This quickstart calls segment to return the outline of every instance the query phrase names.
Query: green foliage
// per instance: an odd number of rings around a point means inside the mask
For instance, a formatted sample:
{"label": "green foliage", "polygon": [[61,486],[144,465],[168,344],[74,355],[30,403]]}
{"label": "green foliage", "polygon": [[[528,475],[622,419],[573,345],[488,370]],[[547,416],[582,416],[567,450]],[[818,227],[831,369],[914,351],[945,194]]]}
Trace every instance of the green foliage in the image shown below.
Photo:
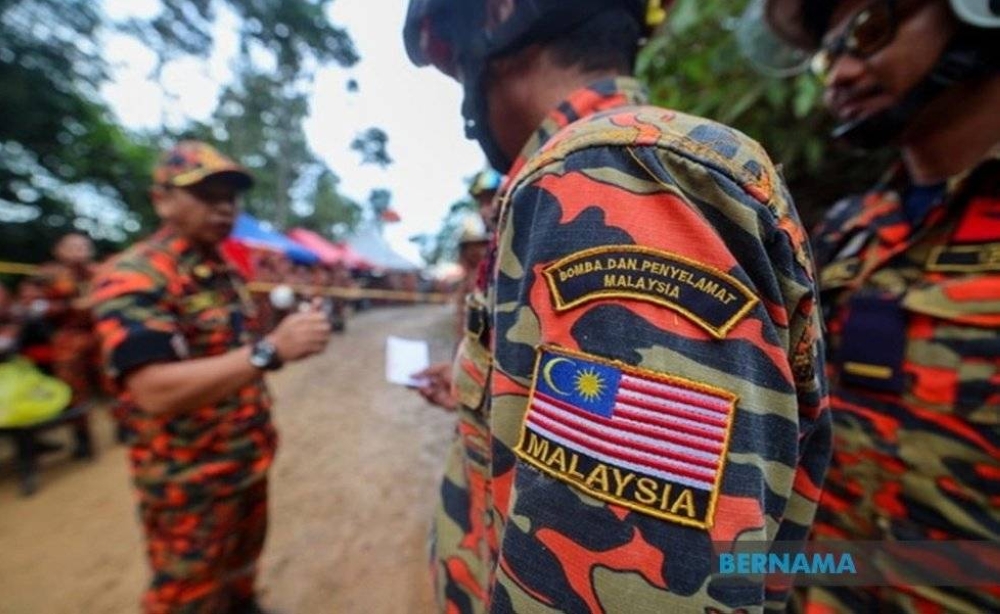
{"label": "green foliage", "polygon": [[215,112],[207,123],[193,124],[173,138],[193,138],[210,142],[246,166],[255,177],[255,187],[245,195],[244,206],[254,216],[274,223],[280,230],[302,225],[334,240],[355,229],[361,218],[361,207],[337,191],[340,180],[309,148],[303,126],[309,107],[306,94],[271,75],[248,67],[239,76],[237,81],[222,92]]}
{"label": "green foliage", "polygon": [[96,98],[96,88],[105,77],[105,64],[90,42],[102,21],[92,3],[82,0],[1,0],[0,9],[0,152],[0,259],[38,262],[48,257],[49,246],[55,238],[73,228],[86,230],[98,240],[123,241],[146,220],[144,189],[151,157],[150,146],[117,127],[105,106]]}
{"label": "green foliage", "polygon": [[353,140],[350,146],[352,150],[356,151],[362,155],[362,164],[374,164],[382,168],[386,167],[392,163],[392,159],[387,150],[388,136],[384,131],[376,127],[372,127],[357,135]]}
{"label": "green foliage", "polygon": [[360,59],[351,39],[346,31],[333,25],[325,16],[332,0],[161,0],[162,13],[149,22],[131,21],[123,27],[159,53],[161,65],[180,55],[207,56],[212,47],[211,27],[218,5],[225,3],[240,17],[240,46],[245,52],[257,46],[270,52],[277,62],[277,72],[287,79],[300,76],[312,66],[334,62],[345,67],[353,65]]}
{"label": "green foliage", "polygon": [[463,220],[470,215],[479,215],[478,204],[469,197],[455,202],[450,206],[437,232],[433,234],[427,233],[414,236],[410,240],[417,244],[421,256],[428,265],[432,265],[444,262],[456,262],[458,251],[458,240]]}
{"label": "green foliage", "polygon": [[296,219],[296,225],[307,228],[327,237],[334,241],[341,241],[348,237],[363,219],[363,210],[361,206],[340,193],[338,189],[339,178],[327,169],[317,180],[314,191],[311,196],[312,211]]}
{"label": "green foliage", "polygon": [[287,226],[290,214],[291,190],[309,166],[316,165],[318,161],[307,145],[302,123],[308,112],[308,102],[305,95],[283,84],[274,76],[247,68],[239,75],[237,82],[225,88],[221,95],[215,112],[207,123],[192,124],[180,136],[212,142],[228,155],[242,162],[255,176],[255,187],[245,196],[245,204],[248,211],[258,217],[274,222],[281,228]]}
{"label": "green foliage", "polygon": [[[0,0],[0,165],[0,260],[37,262],[46,258],[54,238],[72,228],[87,230],[105,248],[119,247],[155,227],[156,220],[146,195],[150,172],[159,148],[178,135],[136,135],[120,127],[98,94],[109,69],[97,41],[103,32],[119,29],[137,36],[161,58],[157,72],[170,60],[187,55],[206,56],[212,48],[211,27],[220,6],[227,5],[239,18],[240,50],[238,81],[224,91],[213,120],[181,131],[219,144],[253,168],[259,187],[250,198],[251,209],[284,226],[286,221],[325,227],[329,237],[335,224],[352,226],[360,215],[358,206],[336,194],[336,178],[307,148],[301,122],[309,110],[303,86],[317,66],[332,62],[348,67],[359,60],[350,36],[327,19],[330,0],[161,0],[162,13],[148,22],[111,23],[94,0]],[[273,66],[266,72],[255,68],[249,58],[271,57]],[[302,219],[295,217],[295,203],[301,204]]]}
{"label": "green foliage", "polygon": [[679,0],[670,15],[665,32],[651,41],[640,56],[637,73],[648,84],[653,102],[659,105],[713,119],[732,126],[761,142],[780,165],[804,218],[812,221],[837,198],[867,186],[883,166],[877,161],[863,160],[830,144],[827,136],[832,125],[821,105],[822,85],[809,73],[786,79],[767,77],[755,72],[740,52],[732,31],[736,20],[746,4],[746,0]]}

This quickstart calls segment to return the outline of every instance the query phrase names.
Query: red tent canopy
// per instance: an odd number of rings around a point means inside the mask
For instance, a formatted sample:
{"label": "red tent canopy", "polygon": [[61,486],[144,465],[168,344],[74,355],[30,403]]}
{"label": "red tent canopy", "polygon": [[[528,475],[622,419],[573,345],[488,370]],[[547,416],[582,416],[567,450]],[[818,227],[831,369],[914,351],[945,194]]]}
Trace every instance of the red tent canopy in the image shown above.
{"label": "red tent canopy", "polygon": [[346,245],[332,243],[318,234],[310,230],[302,228],[293,228],[286,233],[289,238],[318,255],[324,264],[342,264],[349,269],[369,269],[373,266],[364,258],[350,247]]}

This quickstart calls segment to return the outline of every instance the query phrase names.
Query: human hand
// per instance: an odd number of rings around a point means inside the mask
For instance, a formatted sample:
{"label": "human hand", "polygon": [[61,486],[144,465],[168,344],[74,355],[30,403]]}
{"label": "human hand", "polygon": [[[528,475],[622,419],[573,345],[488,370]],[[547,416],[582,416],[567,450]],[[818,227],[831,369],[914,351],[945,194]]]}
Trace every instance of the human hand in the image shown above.
{"label": "human hand", "polygon": [[268,336],[268,340],[275,346],[279,357],[284,362],[293,362],[323,352],[332,334],[329,320],[321,309],[318,301],[314,301],[311,305],[303,303],[299,311],[290,314],[282,320],[275,330]]}
{"label": "human hand", "polygon": [[423,370],[410,376],[416,380],[422,380],[422,384],[416,388],[417,392],[428,402],[448,410],[455,410],[458,404],[457,399],[453,396],[451,388],[452,380],[451,376],[452,364],[448,362],[441,362],[430,366]]}

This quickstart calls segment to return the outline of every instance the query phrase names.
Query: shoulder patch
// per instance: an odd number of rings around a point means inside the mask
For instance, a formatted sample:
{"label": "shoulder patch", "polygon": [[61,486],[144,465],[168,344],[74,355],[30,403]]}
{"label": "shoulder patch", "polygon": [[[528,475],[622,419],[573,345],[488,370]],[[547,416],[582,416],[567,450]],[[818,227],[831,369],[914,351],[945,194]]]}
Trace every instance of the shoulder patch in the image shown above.
{"label": "shoulder patch", "polygon": [[682,314],[716,338],[721,339],[757,304],[758,298],[736,278],[720,270],[669,252],[632,245],[615,245],[589,249],[571,254],[545,267],[543,272],[549,284],[556,311],[564,311],[595,300],[617,298],[644,301],[664,306]]}
{"label": "shoulder patch", "polygon": [[551,346],[539,348],[528,408],[515,453],[528,464],[598,499],[685,526],[711,528],[737,399],[732,393],[697,382]]}

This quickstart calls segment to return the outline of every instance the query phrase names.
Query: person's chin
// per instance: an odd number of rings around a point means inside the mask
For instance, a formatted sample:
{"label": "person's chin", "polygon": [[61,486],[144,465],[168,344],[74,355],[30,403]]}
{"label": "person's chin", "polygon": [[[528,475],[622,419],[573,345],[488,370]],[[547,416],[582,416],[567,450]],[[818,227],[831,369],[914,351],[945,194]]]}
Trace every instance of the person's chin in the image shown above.
{"label": "person's chin", "polygon": [[217,224],[212,227],[210,234],[213,238],[215,242],[221,242],[231,235],[233,228],[233,224]]}
{"label": "person's chin", "polygon": [[220,245],[228,236],[228,233],[222,234],[224,233],[213,231],[200,233],[198,236],[194,238],[194,242],[203,247],[209,248]]}
{"label": "person's chin", "polygon": [[839,121],[844,122],[849,122],[868,117],[874,116],[888,109],[892,106],[894,101],[890,96],[883,94],[871,94],[857,97],[845,100],[833,107],[832,111]]}

